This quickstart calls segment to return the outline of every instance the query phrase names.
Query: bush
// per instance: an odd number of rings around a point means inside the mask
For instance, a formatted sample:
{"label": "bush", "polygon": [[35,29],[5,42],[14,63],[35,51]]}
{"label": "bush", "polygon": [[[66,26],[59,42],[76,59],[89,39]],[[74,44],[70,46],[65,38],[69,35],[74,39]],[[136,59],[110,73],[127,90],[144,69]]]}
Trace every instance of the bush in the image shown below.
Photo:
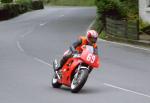
{"label": "bush", "polygon": [[19,5],[17,4],[7,4],[6,7],[9,11],[10,17],[14,17],[18,15],[19,15]]}
{"label": "bush", "polygon": [[123,7],[123,6],[120,2],[119,0],[96,0],[97,10],[98,16],[99,14],[102,18],[107,16],[108,17],[115,19],[119,19],[124,18],[127,16],[127,12],[126,11]]}
{"label": "bush", "polygon": [[45,4],[50,3],[51,0],[43,0],[43,1]]}
{"label": "bush", "polygon": [[52,5],[62,5],[65,6],[63,5],[68,6],[93,6],[94,5],[94,1],[96,0],[44,0],[45,3],[50,3]]}
{"label": "bush", "polygon": [[142,31],[149,35],[150,35],[150,25],[148,26],[146,26],[146,27],[142,29]]}
{"label": "bush", "polygon": [[16,16],[20,14],[28,11],[34,9],[35,10],[39,9],[43,9],[44,8],[43,3],[42,1],[36,1],[32,2],[31,0],[16,0],[16,3],[8,3],[4,4],[6,3],[0,5],[0,20],[5,20]]}
{"label": "bush", "polygon": [[32,4],[32,9],[34,10],[43,9],[44,7],[43,2],[41,1],[33,1]]}
{"label": "bush", "polygon": [[127,13],[123,6],[119,0],[96,0],[95,3],[97,7],[97,22],[99,23],[96,23],[96,30],[100,32],[104,29],[105,29],[106,25],[106,17],[108,17],[114,19],[121,19],[126,18],[127,14]]}
{"label": "bush", "polygon": [[28,7],[24,9],[32,10],[30,9],[32,9],[32,0],[16,0],[16,3],[20,4],[24,7]]}
{"label": "bush", "polygon": [[27,12],[29,10],[28,6],[23,4],[19,4],[19,13],[21,14]]}
{"label": "bush", "polygon": [[127,19],[133,19],[134,20],[139,18],[138,13],[139,9],[138,11],[139,6],[138,8],[138,1],[140,0],[120,0],[125,10],[128,11],[127,14]]}
{"label": "bush", "polygon": [[114,19],[124,19],[122,18],[131,19],[136,19],[140,18],[138,16],[138,0],[96,0],[96,4],[98,9],[97,11],[99,15],[100,14],[103,15],[108,16]]}
{"label": "bush", "polygon": [[11,3],[12,4],[4,4],[2,8],[0,10],[0,18],[3,19],[8,19],[12,17],[14,17],[20,14],[19,11],[20,7],[19,4],[15,4]]}
{"label": "bush", "polygon": [[16,0],[16,3],[18,3],[22,5],[24,7],[28,7],[24,9],[32,10],[33,8],[33,10],[42,9],[44,8],[43,2],[41,0],[39,1],[25,0]]}
{"label": "bush", "polygon": [[8,19],[8,15],[9,17],[8,13],[8,9],[6,7],[5,9],[3,5],[1,5],[0,10],[0,20]]}
{"label": "bush", "polygon": [[27,6],[20,4],[11,3],[9,4],[3,4],[0,8],[0,20],[5,20],[16,16],[27,11],[27,9],[28,11]]}
{"label": "bush", "polygon": [[141,31],[146,33],[150,35],[150,23],[146,22],[145,22],[140,18],[139,22],[140,24],[140,29]]}
{"label": "bush", "polygon": [[13,0],[1,0],[2,3],[9,3],[13,2]]}

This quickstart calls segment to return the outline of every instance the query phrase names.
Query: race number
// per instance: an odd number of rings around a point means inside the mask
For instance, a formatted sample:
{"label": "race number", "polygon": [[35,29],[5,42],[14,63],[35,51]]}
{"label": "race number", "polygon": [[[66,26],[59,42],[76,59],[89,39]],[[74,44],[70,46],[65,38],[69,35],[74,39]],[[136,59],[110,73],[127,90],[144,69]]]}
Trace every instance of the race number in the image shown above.
{"label": "race number", "polygon": [[92,63],[94,63],[95,59],[95,56],[91,54],[88,54],[87,58],[87,62],[88,61]]}

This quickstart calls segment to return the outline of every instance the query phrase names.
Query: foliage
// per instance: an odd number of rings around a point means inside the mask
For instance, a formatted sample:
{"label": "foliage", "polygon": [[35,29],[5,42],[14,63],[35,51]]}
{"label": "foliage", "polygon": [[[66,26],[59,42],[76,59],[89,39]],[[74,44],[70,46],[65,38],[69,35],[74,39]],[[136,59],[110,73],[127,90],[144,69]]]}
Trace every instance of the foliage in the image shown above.
{"label": "foliage", "polygon": [[150,34],[150,24],[148,22],[144,22],[141,18],[139,21],[140,21],[140,30],[148,34]]}
{"label": "foliage", "polygon": [[33,1],[31,0],[15,0],[16,3],[21,3],[21,4],[25,3],[29,4]]}
{"label": "foliage", "polygon": [[96,0],[97,10],[98,15],[100,15],[110,17],[116,19],[124,19],[122,18],[131,19],[138,19],[138,0]]}
{"label": "foliage", "polygon": [[124,7],[127,12],[128,10],[127,14],[127,18],[130,19],[138,19],[139,18],[138,15],[138,10],[139,12],[138,7],[138,1],[140,0],[121,0],[119,1],[123,4],[123,8]]}
{"label": "foliage", "polygon": [[26,12],[30,10],[35,10],[44,8],[43,7],[43,2],[41,1],[37,1],[33,2],[30,0],[16,0],[16,3],[5,3],[0,5],[0,20],[5,20],[16,16],[22,13]]}
{"label": "foliage", "polygon": [[43,0],[43,1],[45,4],[50,3],[51,0]]}
{"label": "foliage", "polygon": [[43,2],[41,1],[33,1],[32,4],[32,9],[36,10],[41,9],[45,8],[44,7]]}
{"label": "foliage", "polygon": [[0,0],[2,3],[10,3],[14,0]]}
{"label": "foliage", "polygon": [[19,5],[18,4],[14,4],[10,3],[12,4],[3,4],[3,5],[0,10],[0,20],[7,19],[9,19],[10,18],[18,15],[20,11],[19,10]]}
{"label": "foliage", "polygon": [[16,3],[26,6],[28,10],[31,10],[32,6],[32,0],[16,0]]}
{"label": "foliage", "polygon": [[123,6],[119,0],[96,0],[97,12],[100,17],[105,18],[106,16],[111,18],[118,19],[125,18],[127,13],[126,11],[123,7]]}
{"label": "foliage", "polygon": [[102,31],[99,36],[101,39],[106,39],[107,37],[106,32],[104,31]]}
{"label": "foliage", "polygon": [[144,21],[140,18],[139,22],[140,24],[140,29],[142,29],[150,25],[149,23]]}
{"label": "foliage", "polygon": [[43,0],[46,2],[51,4],[52,5],[59,5],[72,6],[91,6],[95,5],[94,2],[94,0]]}

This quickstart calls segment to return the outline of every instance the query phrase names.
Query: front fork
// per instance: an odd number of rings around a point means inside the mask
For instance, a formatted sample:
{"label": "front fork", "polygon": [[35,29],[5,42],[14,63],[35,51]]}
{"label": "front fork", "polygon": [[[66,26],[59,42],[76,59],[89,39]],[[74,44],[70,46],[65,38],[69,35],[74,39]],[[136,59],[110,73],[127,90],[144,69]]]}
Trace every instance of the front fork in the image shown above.
{"label": "front fork", "polygon": [[62,79],[61,78],[59,74],[58,71],[55,71],[56,75],[57,75],[58,79]]}
{"label": "front fork", "polygon": [[75,74],[78,74],[76,75],[78,78],[79,73],[81,69],[87,69],[89,71],[89,75],[90,74],[92,70],[89,65],[87,68],[87,66],[83,66],[80,64],[77,69],[76,68]]}
{"label": "front fork", "polygon": [[77,71],[80,71],[82,69],[87,69],[89,71],[89,75],[91,73],[92,69],[90,66],[83,66],[80,64],[77,69]]}
{"label": "front fork", "polygon": [[54,72],[58,78],[58,79],[62,79],[61,78],[59,74],[59,71],[56,70],[57,67],[58,69],[58,63],[56,59],[55,59],[53,63],[53,66]]}

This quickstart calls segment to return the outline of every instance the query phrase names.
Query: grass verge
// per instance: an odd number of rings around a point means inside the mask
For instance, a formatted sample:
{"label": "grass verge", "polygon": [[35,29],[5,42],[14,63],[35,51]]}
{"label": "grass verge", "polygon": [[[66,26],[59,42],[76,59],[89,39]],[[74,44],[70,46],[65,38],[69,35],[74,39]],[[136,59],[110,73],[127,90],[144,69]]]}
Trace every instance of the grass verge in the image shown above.
{"label": "grass verge", "polygon": [[67,6],[94,6],[95,4],[95,0],[50,0],[49,3],[49,5],[54,5]]}
{"label": "grass verge", "polygon": [[116,42],[129,44],[136,45],[144,47],[150,48],[150,42],[148,43],[137,40],[135,40],[124,38],[119,37],[108,34],[107,35],[104,31],[104,34],[103,31],[100,35],[100,38],[105,40],[112,41]]}

